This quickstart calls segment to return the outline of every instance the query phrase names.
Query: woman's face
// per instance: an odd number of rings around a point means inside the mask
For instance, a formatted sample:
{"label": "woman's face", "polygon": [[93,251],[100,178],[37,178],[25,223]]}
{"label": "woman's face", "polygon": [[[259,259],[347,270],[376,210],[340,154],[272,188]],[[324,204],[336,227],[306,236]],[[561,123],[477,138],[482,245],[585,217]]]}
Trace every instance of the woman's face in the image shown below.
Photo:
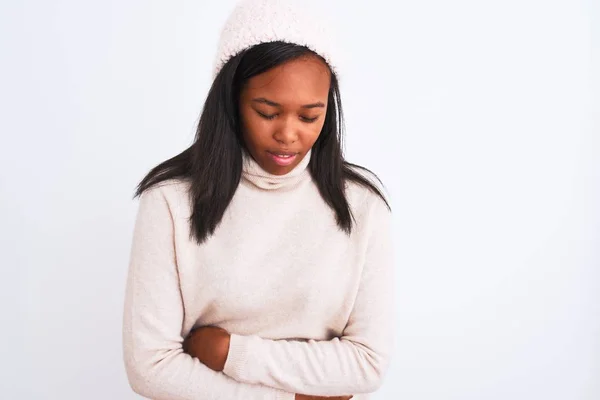
{"label": "woman's face", "polygon": [[242,133],[245,144],[252,156],[264,170],[272,174],[281,175],[288,173],[300,162],[316,141],[324,124],[330,83],[330,71],[324,62],[315,57],[309,57],[290,61],[249,79],[241,90],[239,107],[242,126]]}

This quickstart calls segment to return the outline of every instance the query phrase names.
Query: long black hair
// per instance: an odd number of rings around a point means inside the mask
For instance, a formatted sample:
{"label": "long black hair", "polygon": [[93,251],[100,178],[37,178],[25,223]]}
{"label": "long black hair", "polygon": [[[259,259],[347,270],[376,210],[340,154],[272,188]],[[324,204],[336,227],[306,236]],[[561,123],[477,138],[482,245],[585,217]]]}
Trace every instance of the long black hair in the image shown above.
{"label": "long black hair", "polygon": [[[171,179],[182,179],[190,182],[190,194],[193,210],[190,220],[192,237],[200,244],[214,233],[234,195],[242,175],[242,153],[243,143],[238,105],[241,90],[245,82],[250,78],[288,61],[304,57],[321,57],[304,46],[277,41],[258,44],[232,57],[221,69],[215,78],[207,96],[200,118],[193,144],[183,152],[153,168],[138,184],[134,197],[140,196],[144,191],[161,182]],[[322,130],[312,149],[309,170],[324,200],[335,212],[338,227],[349,234],[352,229],[353,218],[345,192],[345,181],[352,181],[376,193],[390,207],[382,192],[373,182],[356,170],[363,170],[377,177],[365,168],[345,161],[342,153],[343,135],[343,114],[337,77],[332,70],[326,115]]]}

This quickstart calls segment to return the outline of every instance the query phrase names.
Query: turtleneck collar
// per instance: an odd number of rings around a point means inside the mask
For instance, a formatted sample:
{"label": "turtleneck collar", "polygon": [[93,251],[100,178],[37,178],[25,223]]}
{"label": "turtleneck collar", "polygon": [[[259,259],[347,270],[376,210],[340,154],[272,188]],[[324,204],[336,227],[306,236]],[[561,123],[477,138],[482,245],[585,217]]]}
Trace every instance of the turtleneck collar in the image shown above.
{"label": "turtleneck collar", "polygon": [[242,149],[243,159],[243,166],[242,177],[261,189],[272,190],[293,186],[309,175],[309,171],[307,167],[310,161],[311,153],[310,149],[300,163],[289,172],[283,175],[274,175],[264,170],[248,152],[247,150]]}

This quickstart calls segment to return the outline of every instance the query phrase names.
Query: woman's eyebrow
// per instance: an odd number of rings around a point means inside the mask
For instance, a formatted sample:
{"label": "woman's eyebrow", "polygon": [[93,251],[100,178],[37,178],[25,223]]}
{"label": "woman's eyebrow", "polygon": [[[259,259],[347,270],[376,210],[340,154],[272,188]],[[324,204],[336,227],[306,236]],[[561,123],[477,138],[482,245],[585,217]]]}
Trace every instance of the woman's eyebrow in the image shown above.
{"label": "woman's eyebrow", "polygon": [[306,109],[315,108],[323,108],[325,107],[324,103],[320,102],[316,102],[318,103],[307,104],[302,106],[302,108],[308,108]]}
{"label": "woman's eyebrow", "polygon": [[[277,107],[281,107],[281,105],[280,104],[262,97],[260,98],[256,98],[252,99],[252,102],[255,102],[269,105],[270,106]],[[300,107],[303,108],[307,109],[316,108],[323,108],[325,107],[324,103],[320,102],[316,102],[316,103],[307,104]]]}

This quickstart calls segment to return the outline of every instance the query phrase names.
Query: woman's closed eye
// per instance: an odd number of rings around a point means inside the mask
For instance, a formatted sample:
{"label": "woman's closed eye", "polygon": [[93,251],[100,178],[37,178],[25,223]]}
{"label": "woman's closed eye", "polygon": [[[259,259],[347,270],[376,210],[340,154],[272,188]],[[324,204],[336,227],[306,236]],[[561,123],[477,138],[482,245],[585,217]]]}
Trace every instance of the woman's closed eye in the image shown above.
{"label": "woman's closed eye", "polygon": [[[268,120],[272,120],[278,116],[278,114],[265,114],[261,112],[257,111],[258,114],[262,117]],[[305,122],[310,123],[314,122],[319,118],[318,116],[314,117],[310,117],[300,116],[300,119],[304,121]]]}
{"label": "woman's closed eye", "polygon": [[301,120],[302,119],[306,122],[310,123],[314,122],[319,118],[318,116],[310,118],[308,117],[301,116]]}

